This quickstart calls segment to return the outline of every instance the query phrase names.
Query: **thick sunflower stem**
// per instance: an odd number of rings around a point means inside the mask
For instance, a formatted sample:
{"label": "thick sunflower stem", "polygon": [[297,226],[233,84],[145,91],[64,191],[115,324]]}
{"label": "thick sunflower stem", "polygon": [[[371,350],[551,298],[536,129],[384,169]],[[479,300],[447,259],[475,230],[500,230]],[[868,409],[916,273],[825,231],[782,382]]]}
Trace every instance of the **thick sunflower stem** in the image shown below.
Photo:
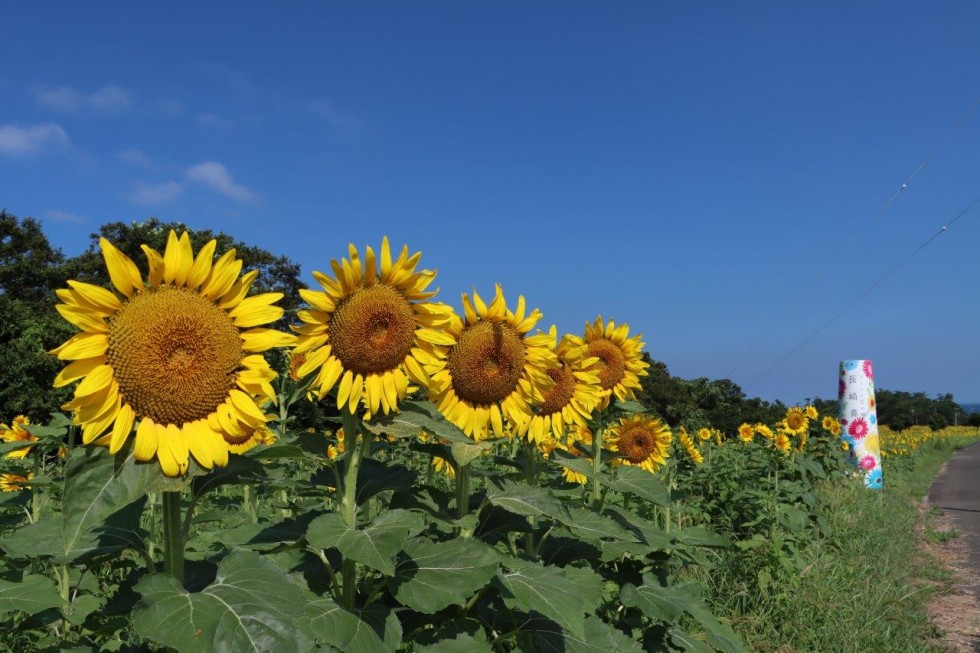
{"label": "thick sunflower stem", "polygon": [[[355,529],[357,524],[357,508],[356,497],[358,472],[364,456],[369,452],[371,442],[368,436],[358,439],[361,424],[360,417],[345,407],[342,414],[345,450],[347,454],[343,493],[341,500],[342,517],[349,528]],[[355,561],[345,558],[342,569],[343,585],[343,603],[350,608],[354,608],[356,597],[357,571]]]}
{"label": "thick sunflower stem", "polygon": [[[523,439],[526,461],[525,474],[527,483],[532,486],[537,486],[537,448],[528,438]],[[534,557],[536,550],[536,537],[537,521],[534,516],[529,516],[528,519],[531,526],[531,530],[525,534],[524,542],[525,546],[525,552],[529,555]]]}
{"label": "thick sunflower stem", "polygon": [[456,476],[456,507],[457,519],[463,519],[469,512],[471,474],[470,463],[458,466]]}
{"label": "thick sunflower stem", "polygon": [[174,577],[182,584],[184,580],[184,552],[185,536],[181,511],[181,495],[179,491],[165,491],[163,495],[164,549],[164,571]]}
{"label": "thick sunflower stem", "polygon": [[603,427],[598,427],[595,431],[593,439],[592,476],[592,482],[591,486],[592,492],[592,507],[594,511],[600,511],[602,502],[601,491],[601,484],[599,475],[601,463],[601,459],[603,432]]}

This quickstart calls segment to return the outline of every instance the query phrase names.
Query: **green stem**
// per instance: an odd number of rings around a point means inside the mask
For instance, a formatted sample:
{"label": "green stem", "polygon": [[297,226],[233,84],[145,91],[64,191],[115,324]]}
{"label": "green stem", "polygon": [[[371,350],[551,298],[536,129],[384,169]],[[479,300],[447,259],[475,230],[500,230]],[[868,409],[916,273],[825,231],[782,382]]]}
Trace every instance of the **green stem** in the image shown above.
{"label": "green stem", "polygon": [[461,519],[467,515],[469,511],[471,472],[470,463],[463,465],[459,465],[456,471],[456,505],[457,519]]}
{"label": "green stem", "polygon": [[[523,441],[525,456],[525,474],[527,483],[532,486],[537,486],[537,458],[538,452],[536,446],[525,437]],[[537,526],[537,519],[533,516],[528,516],[528,520],[532,529],[525,534],[524,543],[525,547],[525,551],[528,555],[534,556],[536,552],[535,538]]]}
{"label": "green stem", "polygon": [[244,487],[244,502],[246,510],[250,520],[253,524],[258,522],[258,499],[256,491],[252,485],[246,484]]}
{"label": "green stem", "polygon": [[602,502],[601,486],[599,474],[601,463],[602,442],[604,429],[601,427],[596,427],[593,439],[592,476],[592,508],[596,511],[600,510]]}
{"label": "green stem", "polygon": [[179,491],[165,491],[163,495],[164,547],[164,571],[174,577],[182,584],[184,580],[184,552],[185,536],[181,514],[181,495]]}
{"label": "green stem", "polygon": [[[368,434],[359,440],[360,418],[345,407],[342,413],[346,459],[346,465],[341,504],[342,516],[346,525],[351,529],[356,529],[357,503],[356,504],[357,477],[361,462],[370,449],[371,442]],[[356,562],[346,557],[342,566],[343,585],[343,600],[346,607],[351,608],[355,607],[357,576]]]}

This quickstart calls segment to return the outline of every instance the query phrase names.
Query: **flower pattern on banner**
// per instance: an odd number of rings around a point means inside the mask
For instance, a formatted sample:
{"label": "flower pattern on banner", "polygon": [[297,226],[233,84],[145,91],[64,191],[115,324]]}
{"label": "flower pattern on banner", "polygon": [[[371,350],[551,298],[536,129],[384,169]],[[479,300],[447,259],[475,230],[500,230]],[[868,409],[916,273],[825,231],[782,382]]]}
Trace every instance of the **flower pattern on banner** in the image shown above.
{"label": "flower pattern on banner", "polygon": [[848,444],[849,455],[853,463],[864,475],[866,488],[879,488],[883,486],[880,447],[878,434],[872,363],[870,360],[848,360],[840,362],[839,395],[839,418],[842,428],[842,440]]}

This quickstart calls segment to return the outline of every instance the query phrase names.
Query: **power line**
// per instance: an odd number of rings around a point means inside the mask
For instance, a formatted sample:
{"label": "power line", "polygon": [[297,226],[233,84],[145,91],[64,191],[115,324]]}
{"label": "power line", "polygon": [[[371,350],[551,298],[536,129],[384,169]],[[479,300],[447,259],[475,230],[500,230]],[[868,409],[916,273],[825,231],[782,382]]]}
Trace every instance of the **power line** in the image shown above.
{"label": "power line", "polygon": [[970,211],[980,202],[980,198],[978,198],[914,250],[885,273],[842,309],[802,341],[794,348],[752,381],[746,388],[750,388],[801,349],[809,342],[847,311],[860,301],[879,285],[942,234],[946,233],[953,224]]}
{"label": "power line", "polygon": [[819,286],[835,268],[838,261],[868,230],[880,221],[902,193],[907,189],[918,174],[945,146],[960,129],[966,124],[980,104],[979,97],[950,130],[946,133],[886,202],[879,209],[855,234],[851,241],[837,251],[836,255],[830,259],[828,264],[802,293],[796,295],[796,301],[789,306],[751,348],[739,359],[732,366],[724,376],[730,378],[737,369],[756,352],[759,348],[799,307],[803,305],[815,288]]}

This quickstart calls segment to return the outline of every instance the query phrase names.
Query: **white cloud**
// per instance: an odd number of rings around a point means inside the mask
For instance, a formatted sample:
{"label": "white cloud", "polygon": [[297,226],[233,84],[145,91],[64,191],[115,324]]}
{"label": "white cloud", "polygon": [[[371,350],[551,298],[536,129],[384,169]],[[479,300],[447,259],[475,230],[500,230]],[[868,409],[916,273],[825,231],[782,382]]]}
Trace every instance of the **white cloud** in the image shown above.
{"label": "white cloud", "polygon": [[109,84],[90,93],[82,93],[69,86],[55,87],[40,87],[34,89],[35,100],[41,106],[48,109],[65,112],[75,112],[81,109],[88,109],[98,112],[119,113],[129,108],[132,103],[132,97],[128,90],[120,86]]}
{"label": "white cloud", "polygon": [[47,147],[61,147],[69,145],[69,138],[63,128],[56,124],[51,122],[27,127],[21,127],[13,124],[0,126],[0,154],[13,156],[34,154]]}
{"label": "white cloud", "polygon": [[189,181],[199,183],[239,202],[246,202],[255,198],[255,193],[243,185],[235,183],[227,169],[220,163],[211,161],[198,164],[187,169],[186,176]]}
{"label": "white cloud", "polygon": [[146,168],[151,170],[157,168],[150,156],[143,152],[137,149],[127,149],[116,153],[116,158],[121,162]]}
{"label": "white cloud", "polygon": [[53,209],[54,210],[49,210],[44,213],[44,218],[51,221],[56,222],[81,223],[86,221],[85,217],[74,214],[64,211]]}
{"label": "white cloud", "polygon": [[154,184],[141,181],[135,182],[133,190],[130,195],[130,199],[135,202],[141,204],[158,204],[174,200],[183,193],[183,188],[180,184],[173,180],[169,180],[165,182]]}

